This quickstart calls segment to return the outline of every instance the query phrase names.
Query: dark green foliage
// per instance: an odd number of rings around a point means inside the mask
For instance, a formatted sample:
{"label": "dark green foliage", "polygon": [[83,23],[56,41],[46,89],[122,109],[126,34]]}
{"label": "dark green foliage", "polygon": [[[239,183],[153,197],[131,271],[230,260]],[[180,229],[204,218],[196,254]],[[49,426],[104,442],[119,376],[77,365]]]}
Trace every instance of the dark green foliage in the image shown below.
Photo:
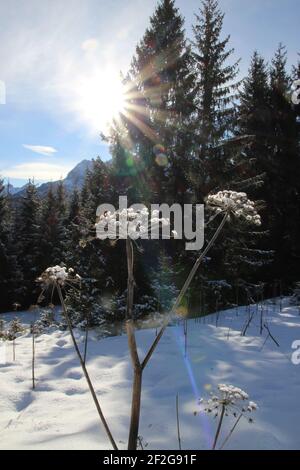
{"label": "dark green foliage", "polygon": [[40,229],[41,231],[41,253],[40,264],[43,268],[42,270],[50,266],[61,264],[64,260],[65,246],[65,240],[66,236],[65,231],[65,201],[63,197],[63,188],[59,186],[59,190],[56,195],[51,187],[50,188],[46,197],[42,204],[41,213]]}
{"label": "dark green foliage", "polygon": [[33,182],[29,181],[26,187],[25,193],[20,202],[18,213],[17,228],[16,232],[17,240],[18,255],[21,262],[21,266],[23,278],[24,295],[22,304],[29,305],[32,301],[33,294],[38,295],[36,282],[35,282],[41,271],[42,263],[41,263],[43,255],[41,249],[40,205],[40,201],[37,195],[36,187]]}
{"label": "dark green foliage", "polygon": [[194,81],[191,52],[186,43],[183,20],[173,0],[163,0],[158,5],[150,20],[150,24],[136,50],[128,76],[124,80],[128,93],[128,110],[122,118],[122,126],[116,126],[111,137],[112,148],[117,174],[127,180],[127,186],[134,187],[142,200],[152,202],[168,202],[175,198],[185,199],[187,187],[185,172],[192,143],[191,115],[194,111]]}
{"label": "dark green foliage", "polygon": [[191,168],[190,177],[195,193],[198,202],[203,202],[203,198],[211,191],[222,184],[222,174],[231,171],[226,167],[228,163],[228,147],[219,146],[223,141],[233,136],[236,115],[234,105],[237,93],[237,88],[239,84],[236,80],[239,71],[237,62],[230,64],[233,49],[229,48],[229,36],[222,40],[222,30],[224,14],[220,11],[217,0],[205,0],[196,18],[196,22],[193,28],[194,34],[194,65],[197,72],[196,81],[197,92],[196,101],[197,108],[196,119],[197,124],[194,137],[194,151],[191,156]]}
{"label": "dark green foliage", "polygon": [[13,225],[12,209],[11,207],[9,198],[6,193],[4,184],[2,180],[0,180],[0,310],[12,310],[14,302],[22,303],[21,302],[24,292],[22,281],[22,274],[18,260],[15,243],[15,233]]}

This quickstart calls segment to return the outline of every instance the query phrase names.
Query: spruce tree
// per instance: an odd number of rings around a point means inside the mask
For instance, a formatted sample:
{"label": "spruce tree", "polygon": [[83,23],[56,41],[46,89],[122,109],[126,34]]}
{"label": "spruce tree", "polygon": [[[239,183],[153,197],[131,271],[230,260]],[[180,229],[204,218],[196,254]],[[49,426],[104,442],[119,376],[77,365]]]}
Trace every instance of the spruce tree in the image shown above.
{"label": "spruce tree", "polygon": [[[125,99],[125,111],[115,123],[110,139],[113,158],[113,184],[119,194],[126,194],[129,199],[129,204],[138,202],[147,203],[182,203],[190,201],[189,183],[187,179],[189,158],[193,144],[193,123],[195,84],[191,50],[185,38],[184,21],[173,0],[160,0],[150,20],[150,24],[136,49],[129,72],[124,79]],[[151,268],[156,269],[160,251],[157,243],[146,244],[143,257],[149,263],[147,271],[142,265],[136,267],[136,273],[140,268],[138,286],[142,292],[151,292],[149,273]],[[141,256],[137,256],[137,262],[142,261]]]}
{"label": "spruce tree", "polygon": [[52,186],[50,186],[49,190],[42,204],[40,228],[41,246],[41,254],[40,263],[44,269],[50,266],[56,265],[64,263],[65,253],[64,249],[65,237],[66,236],[63,224],[64,210],[61,206],[62,201],[57,199]]}
{"label": "spruce tree", "polygon": [[[250,134],[255,136],[255,144],[258,144],[260,141],[265,142],[270,133],[270,122],[271,118],[270,101],[270,93],[268,69],[263,57],[262,58],[256,50],[252,57],[248,75],[243,82],[243,86],[239,95],[240,103],[238,121],[239,134]],[[257,153],[255,148],[253,155]]]}
{"label": "spruce tree", "polygon": [[154,14],[150,20],[150,26],[136,51],[135,67],[138,63],[142,78],[146,63],[146,70],[151,70],[150,76],[143,80],[141,85],[145,96],[148,98],[152,127],[158,139],[152,150],[152,177],[162,186],[155,191],[159,197],[159,202],[183,202],[187,200],[188,183],[186,177],[188,158],[192,148],[193,140],[193,133],[192,116],[195,110],[195,78],[192,66],[192,54],[185,38],[184,21],[173,0],[160,1]]}
{"label": "spruce tree", "polygon": [[[9,200],[3,180],[0,179],[0,290],[1,294],[0,299],[0,311],[11,310],[14,303],[22,304],[24,292],[22,275],[18,261],[15,240],[15,236],[16,230],[14,230],[12,214],[12,210],[9,206]],[[15,227],[18,231],[18,226]]]}
{"label": "spruce tree", "polygon": [[19,203],[17,225],[17,242],[19,259],[22,260],[22,270],[24,282],[25,294],[24,300],[26,305],[36,302],[37,291],[36,280],[42,271],[41,259],[42,255],[41,248],[40,217],[40,201],[37,194],[37,190],[33,181],[29,181],[26,187],[25,193],[22,197]]}
{"label": "spruce tree", "polygon": [[[109,171],[106,164],[98,157],[93,163],[92,168],[87,172],[84,184],[80,195],[76,190],[71,198],[67,220],[67,242],[66,259],[69,266],[73,267],[82,279],[80,290],[70,290],[67,297],[67,302],[74,323],[91,326],[101,324],[105,315],[110,314],[110,309],[103,306],[103,300],[108,284],[107,280],[111,275],[108,264],[109,256],[109,242],[98,240],[95,236],[96,211],[99,205],[105,203],[112,203],[112,190]],[[110,269],[118,270],[116,263],[110,263]]]}
{"label": "spruce tree", "polygon": [[67,229],[66,225],[67,221],[67,209],[69,202],[69,198],[66,192],[62,179],[58,184],[56,191],[56,196],[57,220],[58,242],[58,248],[60,252],[60,257],[65,260],[65,253],[67,241]]}
{"label": "spruce tree", "polygon": [[70,199],[67,216],[66,219],[66,223],[68,230],[68,236],[67,238],[69,242],[70,238],[70,235],[74,236],[74,238],[78,240],[79,243],[80,237],[79,230],[72,230],[73,227],[77,227],[76,228],[80,227],[81,216],[81,205],[80,196],[79,192],[77,188],[75,188],[70,198]]}
{"label": "spruce tree", "polygon": [[60,221],[64,224],[67,212],[67,197],[63,181],[61,179],[58,183],[56,190],[56,197],[57,205],[58,217]]}
{"label": "spruce tree", "polygon": [[[248,289],[246,279],[255,282],[259,281],[264,274],[264,266],[271,266],[272,252],[269,248],[269,242],[266,215],[263,209],[266,205],[265,199],[267,188],[267,173],[272,169],[272,161],[269,141],[271,133],[271,116],[269,74],[267,65],[262,57],[256,50],[252,57],[247,77],[243,81],[243,85],[239,94],[238,119],[236,133],[237,137],[250,136],[248,144],[243,149],[240,156],[237,160],[237,170],[238,176],[232,186],[246,191],[250,198],[254,200],[259,200],[260,212],[262,216],[263,225],[261,230],[243,232],[242,228],[238,230],[236,247],[228,246],[226,250],[225,265],[232,276],[236,272],[236,278]],[[226,243],[230,240],[230,235]]]}
{"label": "spruce tree", "polygon": [[228,145],[224,147],[219,145],[225,140],[233,136],[236,115],[234,106],[237,95],[237,89],[240,83],[236,81],[239,72],[238,61],[229,63],[234,50],[229,48],[229,35],[222,40],[222,31],[224,15],[220,10],[217,0],[204,0],[199,12],[196,16],[196,22],[193,28],[194,34],[194,63],[197,73],[197,94],[196,98],[197,112],[196,117],[197,127],[194,138],[195,148],[192,157],[192,165],[191,180],[194,188],[196,199],[200,202],[212,188],[222,186],[222,176],[229,172],[230,166],[230,160],[232,149]]}
{"label": "spruce tree", "polygon": [[113,151],[117,159],[132,163],[132,170],[139,174],[143,184],[139,186],[132,177],[129,184],[136,187],[139,191],[141,199],[153,202],[173,202],[179,198],[184,199],[187,188],[185,173],[192,141],[191,116],[194,110],[194,80],[191,64],[191,53],[185,38],[183,19],[175,5],[174,0],[161,0],[150,20],[150,24],[136,49],[129,73],[124,82],[128,100],[126,112],[122,119],[121,136],[115,140],[117,145]]}
{"label": "spruce tree", "polygon": [[82,205],[79,191],[75,189],[70,197],[70,201],[66,218],[66,263],[68,267],[72,267],[79,273],[84,273],[81,264],[84,264],[84,260],[81,259],[81,250],[90,235],[90,226],[83,214]]}
{"label": "spruce tree", "polygon": [[[263,184],[263,172],[257,171],[254,158],[249,158],[249,150],[253,144],[254,123],[251,129],[249,118],[251,113],[254,121],[254,109],[252,85],[252,74],[256,74],[253,69],[259,61],[257,53],[254,57],[249,76],[244,83],[244,98],[240,97],[242,103],[238,111],[239,87],[242,83],[237,80],[239,61],[233,62],[232,57],[234,50],[229,47],[230,36],[222,38],[222,32],[224,16],[216,0],[204,0],[194,26],[194,59],[197,72],[197,126],[194,139],[196,149],[191,156],[191,181],[196,202],[203,202],[208,193],[226,189],[246,192],[251,196],[255,195],[255,191]],[[198,278],[198,282],[202,284],[205,279],[209,282],[204,286],[208,293],[210,289],[214,307],[214,290],[217,286],[224,290],[223,296],[225,301],[233,298],[234,287],[241,278],[249,281],[254,272],[269,259],[267,251],[259,250],[258,241],[263,235],[258,231],[249,231],[249,228],[237,223],[227,225],[212,252],[212,258]],[[242,106],[244,106],[246,123],[238,122],[238,115],[243,115]],[[249,98],[253,107],[250,111],[246,102]],[[208,237],[214,224],[205,231]],[[260,64],[261,74],[265,73],[263,64]]]}
{"label": "spruce tree", "polygon": [[274,270],[273,274],[277,279],[285,279],[287,284],[297,279],[297,272],[300,253],[299,247],[300,225],[300,201],[299,197],[300,191],[299,181],[300,177],[299,142],[299,124],[297,118],[297,112],[291,100],[291,78],[286,69],[287,56],[285,47],[280,44],[272,61],[270,76],[271,89],[270,96],[272,116],[272,132],[270,136],[270,142],[272,161],[272,171],[268,173],[268,192],[266,196],[268,204],[268,221],[271,234],[271,248],[275,250]]}

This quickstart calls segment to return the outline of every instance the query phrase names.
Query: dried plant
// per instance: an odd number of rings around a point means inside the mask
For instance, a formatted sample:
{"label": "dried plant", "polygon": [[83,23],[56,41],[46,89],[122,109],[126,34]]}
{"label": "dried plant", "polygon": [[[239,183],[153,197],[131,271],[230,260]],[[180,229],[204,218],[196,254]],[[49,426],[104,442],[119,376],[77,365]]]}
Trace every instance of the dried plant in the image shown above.
{"label": "dried plant", "polygon": [[[198,257],[174,303],[173,307],[151,345],[143,360],[140,359],[137,348],[133,318],[134,278],[134,255],[133,242],[144,234],[147,235],[152,226],[156,228],[170,224],[169,219],[159,218],[158,211],[150,213],[146,207],[141,211],[134,211],[132,208],[114,212],[105,212],[100,217],[95,229],[99,228],[108,227],[108,230],[103,238],[118,240],[119,238],[126,239],[127,275],[127,296],[126,327],[130,354],[134,374],[132,392],[131,417],[128,442],[128,450],[137,450],[141,402],[142,382],[143,372],[154,352],[168,325],[172,313],[176,313],[201,263],[217,239],[227,221],[235,217],[241,219],[250,224],[261,225],[260,217],[256,211],[254,202],[250,201],[245,193],[239,193],[232,191],[224,191],[208,197],[207,202],[209,208],[215,213],[208,222],[214,221],[219,214],[223,214],[223,218],[208,244]],[[143,217],[148,223],[135,223]],[[175,231],[174,236],[178,236]]]}
{"label": "dried plant", "polygon": [[58,294],[71,337],[73,345],[79,359],[81,367],[85,377],[97,411],[102,424],[114,450],[118,450],[117,446],[103,413],[101,408],[93,385],[86,367],[84,360],[82,356],[75,337],[74,334],[72,325],[63,296],[62,289],[67,286],[71,287],[76,284],[80,284],[81,278],[78,274],[75,274],[74,269],[58,266],[54,266],[46,269],[37,280],[42,286],[42,298],[44,293],[48,288],[56,289]]}
{"label": "dried plant", "polygon": [[[245,417],[249,423],[253,422],[252,417],[247,416],[258,408],[257,404],[253,401],[249,401],[249,397],[246,392],[236,386],[224,384],[218,384],[218,393],[214,394],[212,391],[209,399],[199,399],[200,408],[200,412],[204,412],[211,415],[215,418],[219,418],[217,427],[213,443],[212,449],[215,450],[221,431],[224,418],[230,415],[236,418],[234,425],[224,440],[221,447],[223,448],[233,433],[242,417]],[[198,411],[193,414],[197,415]]]}
{"label": "dried plant", "polygon": [[13,343],[13,361],[17,360],[16,359],[16,340],[19,334],[23,332],[24,332],[24,328],[21,323],[19,319],[20,318],[15,317],[9,324],[9,326],[6,335],[7,339]]}

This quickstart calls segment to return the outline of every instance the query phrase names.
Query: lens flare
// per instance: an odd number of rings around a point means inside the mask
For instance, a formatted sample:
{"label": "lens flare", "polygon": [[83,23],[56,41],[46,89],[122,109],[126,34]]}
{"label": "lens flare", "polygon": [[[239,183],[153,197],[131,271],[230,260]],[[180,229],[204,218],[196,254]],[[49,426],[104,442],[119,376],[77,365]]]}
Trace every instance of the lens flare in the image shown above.
{"label": "lens flare", "polygon": [[167,166],[168,162],[168,157],[167,159],[166,151],[164,146],[160,144],[156,144],[153,148],[153,152],[155,156],[155,161],[157,165],[162,167]]}
{"label": "lens flare", "polygon": [[[185,349],[185,342],[183,330],[179,325],[172,329],[177,343],[181,352],[186,369],[190,382],[195,399],[198,404],[199,399],[201,395],[193,369],[193,366],[188,354]],[[213,436],[211,425],[206,415],[200,412],[197,416],[198,416],[205,435],[207,446],[210,450],[211,448],[213,439],[212,434]]]}

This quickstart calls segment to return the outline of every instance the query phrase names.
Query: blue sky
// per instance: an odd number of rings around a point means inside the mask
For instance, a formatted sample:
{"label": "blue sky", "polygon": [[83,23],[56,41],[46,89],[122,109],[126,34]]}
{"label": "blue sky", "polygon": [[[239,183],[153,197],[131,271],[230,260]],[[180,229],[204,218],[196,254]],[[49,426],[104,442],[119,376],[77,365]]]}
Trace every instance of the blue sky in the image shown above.
{"label": "blue sky", "polygon": [[[142,36],[157,2],[153,0],[24,0],[0,0],[0,103],[1,99],[1,82],[6,86],[6,104],[0,104],[0,175],[10,179],[14,185],[21,185],[30,177],[35,177],[36,181],[53,180],[63,177],[79,161],[99,155],[105,159],[109,158],[108,147],[102,144],[99,135],[112,108],[117,107],[118,83],[119,70],[126,71],[136,44]],[[280,40],[288,47],[289,66],[297,61],[297,53],[300,49],[299,34],[300,0],[220,0],[220,5],[225,13],[224,34],[231,34],[231,46],[235,48],[235,58],[241,57],[241,77],[246,74],[252,52],[257,48],[269,61]],[[187,35],[191,38],[191,24],[194,20],[193,15],[200,7],[200,0],[177,0],[177,4],[186,20]]]}

